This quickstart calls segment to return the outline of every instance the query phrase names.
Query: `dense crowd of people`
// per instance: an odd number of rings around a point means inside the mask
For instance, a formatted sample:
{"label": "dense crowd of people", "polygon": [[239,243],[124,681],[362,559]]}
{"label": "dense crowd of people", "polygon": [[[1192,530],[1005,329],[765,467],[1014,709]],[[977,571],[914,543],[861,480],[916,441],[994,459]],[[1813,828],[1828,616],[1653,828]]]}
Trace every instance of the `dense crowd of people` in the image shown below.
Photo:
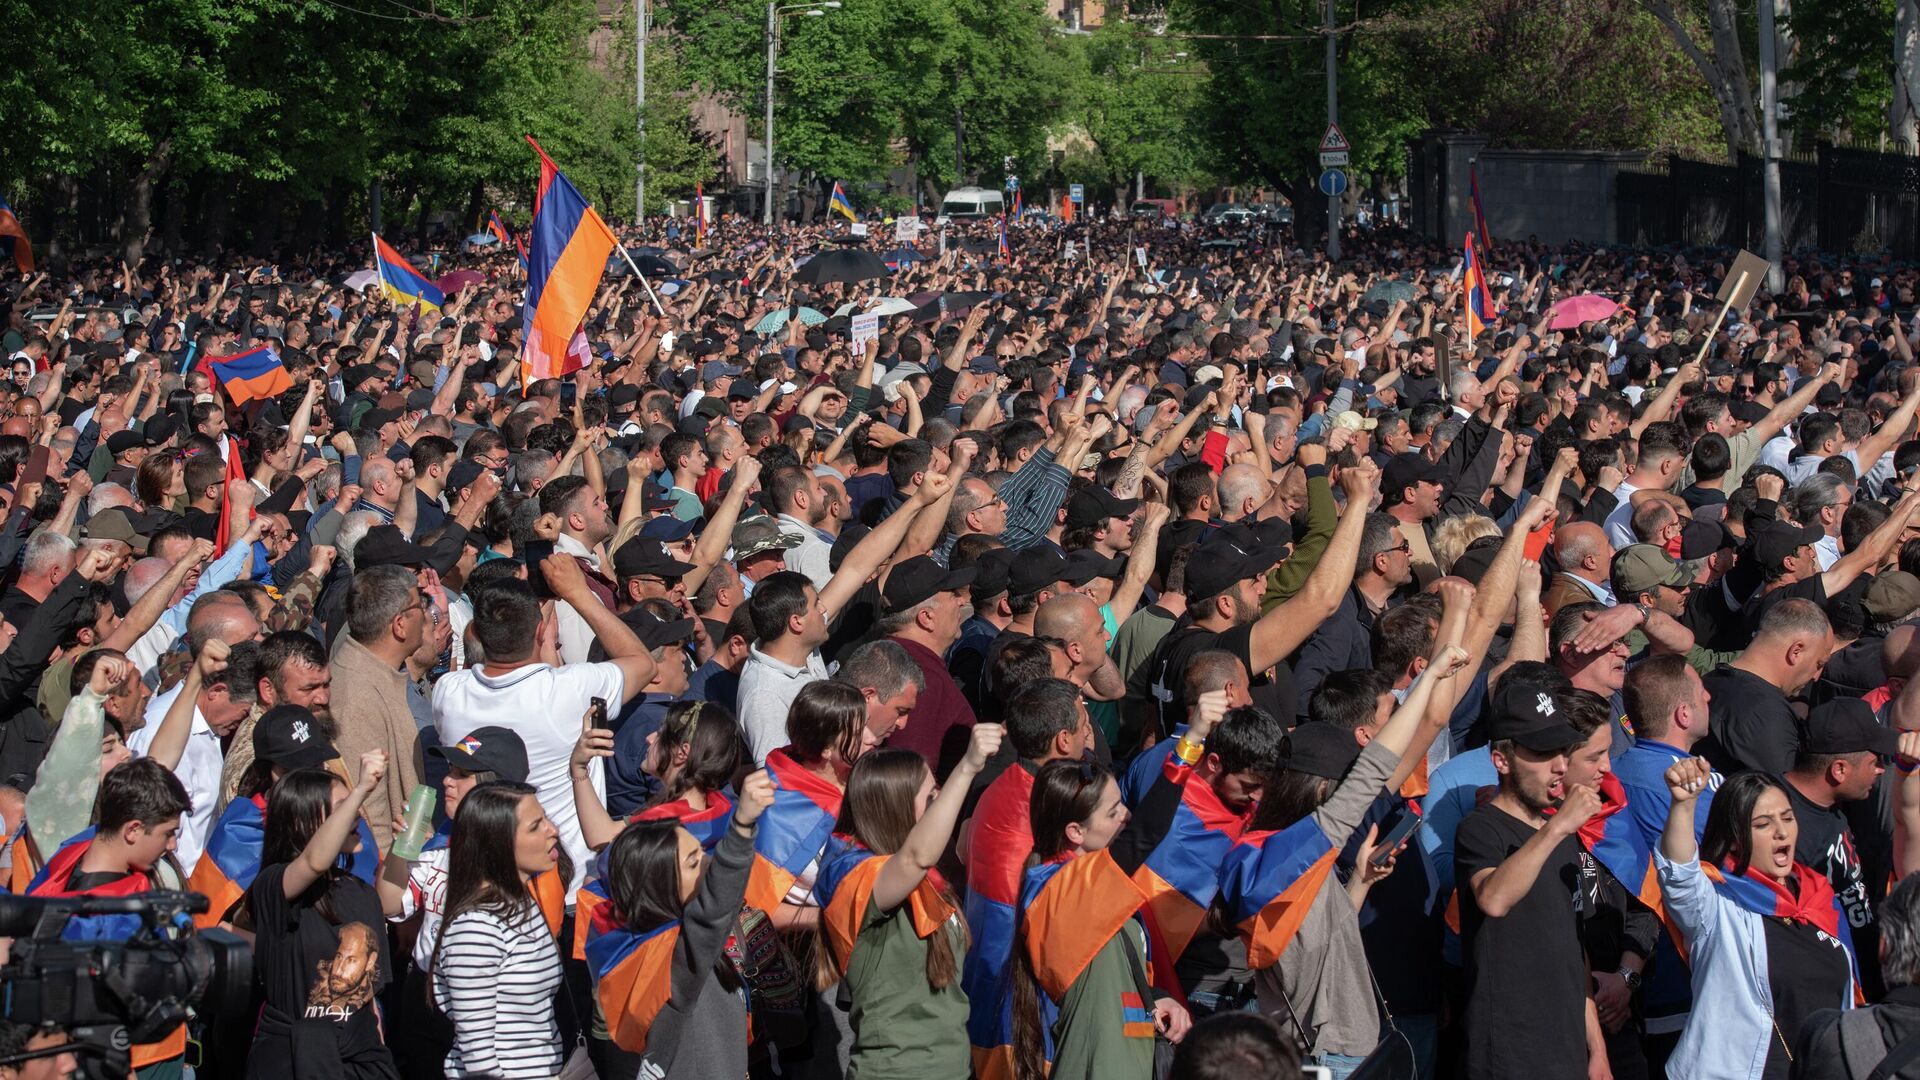
{"label": "dense crowd of people", "polygon": [[[471,272],[436,311],[343,284],[369,253],[72,257],[0,278],[0,801],[12,893],[96,897],[185,888],[208,898],[196,922],[251,942],[254,996],[131,1050],[140,1077],[1065,1078],[1364,1077],[1726,1078],[1920,1076],[1920,722],[1920,373],[1914,269],[1812,257],[1788,260],[1784,289],[1718,315],[1730,257],[1504,243],[1486,253],[1485,324],[1464,309],[1460,252],[1387,227],[1350,230],[1337,267],[1273,227],[1086,220],[929,231],[881,277],[808,271],[888,235],[722,222],[700,239],[666,221],[621,233],[654,270],[605,277],[565,378],[524,378],[523,271],[510,249],[436,248],[434,266]],[[265,398],[236,392],[211,362],[265,344],[285,374]],[[3,1024],[0,1061],[62,1035]],[[70,939],[124,936],[124,918],[73,917]]]}

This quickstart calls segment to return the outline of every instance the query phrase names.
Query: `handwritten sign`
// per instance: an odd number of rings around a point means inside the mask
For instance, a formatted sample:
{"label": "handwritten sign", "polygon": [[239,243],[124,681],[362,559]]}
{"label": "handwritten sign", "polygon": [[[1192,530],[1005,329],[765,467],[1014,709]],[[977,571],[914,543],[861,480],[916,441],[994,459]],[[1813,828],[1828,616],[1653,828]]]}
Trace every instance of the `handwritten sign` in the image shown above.
{"label": "handwritten sign", "polygon": [[853,315],[849,324],[852,348],[856,353],[860,352],[865,342],[879,337],[879,316],[875,314]]}

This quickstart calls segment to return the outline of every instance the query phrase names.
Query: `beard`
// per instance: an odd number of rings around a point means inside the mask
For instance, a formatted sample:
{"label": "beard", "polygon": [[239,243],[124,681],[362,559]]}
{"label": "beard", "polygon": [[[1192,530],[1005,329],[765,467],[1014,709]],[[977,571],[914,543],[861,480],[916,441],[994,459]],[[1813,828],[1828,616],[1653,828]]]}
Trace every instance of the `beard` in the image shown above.
{"label": "beard", "polygon": [[1261,615],[1261,606],[1257,603],[1249,603],[1241,596],[1236,593],[1233,597],[1234,612],[1233,625],[1238,626],[1249,624],[1258,620]]}

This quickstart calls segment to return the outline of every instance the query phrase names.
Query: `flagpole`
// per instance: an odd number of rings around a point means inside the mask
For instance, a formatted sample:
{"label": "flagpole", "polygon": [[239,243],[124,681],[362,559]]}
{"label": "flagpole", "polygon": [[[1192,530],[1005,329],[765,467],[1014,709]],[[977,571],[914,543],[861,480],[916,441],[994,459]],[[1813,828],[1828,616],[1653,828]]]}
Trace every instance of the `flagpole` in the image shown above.
{"label": "flagpole", "polygon": [[374,259],[377,278],[382,288],[383,297],[387,292],[387,285],[381,265],[381,260],[379,250],[379,242],[377,233],[369,233],[374,242],[372,252]]}
{"label": "flagpole", "polygon": [[664,318],[665,314],[664,309],[644,275],[638,268],[624,247],[616,242],[615,247],[629,267],[632,272],[642,283],[659,316]]}

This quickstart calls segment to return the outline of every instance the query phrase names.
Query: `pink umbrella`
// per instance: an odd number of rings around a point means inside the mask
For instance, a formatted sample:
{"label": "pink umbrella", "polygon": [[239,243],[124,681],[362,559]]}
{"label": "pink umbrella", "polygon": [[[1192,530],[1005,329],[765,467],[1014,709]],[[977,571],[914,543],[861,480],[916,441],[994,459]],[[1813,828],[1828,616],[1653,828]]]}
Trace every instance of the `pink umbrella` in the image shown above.
{"label": "pink umbrella", "polygon": [[1549,328],[1555,330],[1575,329],[1584,323],[1608,318],[1621,307],[1617,302],[1601,295],[1588,293],[1568,298],[1559,302],[1552,308]]}
{"label": "pink umbrella", "polygon": [[436,285],[444,294],[451,296],[470,283],[485,283],[486,276],[476,271],[463,269],[449,272],[438,279]]}

